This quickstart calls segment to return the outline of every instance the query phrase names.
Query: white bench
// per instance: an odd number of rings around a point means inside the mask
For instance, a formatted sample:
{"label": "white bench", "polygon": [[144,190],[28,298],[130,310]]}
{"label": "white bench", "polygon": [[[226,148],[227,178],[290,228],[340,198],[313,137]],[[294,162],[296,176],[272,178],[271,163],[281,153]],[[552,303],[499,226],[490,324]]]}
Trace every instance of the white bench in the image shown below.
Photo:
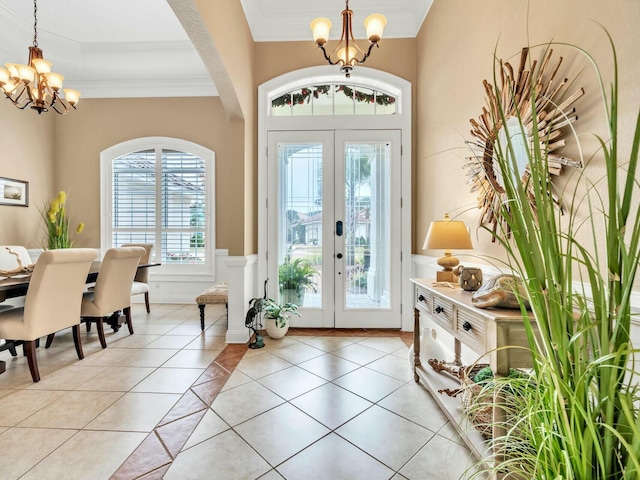
{"label": "white bench", "polygon": [[228,282],[218,282],[206,290],[196,297],[196,302],[200,311],[200,316],[201,330],[204,330],[205,310],[205,306],[208,304],[225,304],[228,316]]}

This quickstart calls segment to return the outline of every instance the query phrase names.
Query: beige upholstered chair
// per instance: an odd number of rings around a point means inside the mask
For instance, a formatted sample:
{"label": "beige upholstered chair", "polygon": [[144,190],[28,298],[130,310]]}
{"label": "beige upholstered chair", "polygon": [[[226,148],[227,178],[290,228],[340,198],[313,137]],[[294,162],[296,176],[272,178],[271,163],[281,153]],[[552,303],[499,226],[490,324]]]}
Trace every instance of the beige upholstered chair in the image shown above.
{"label": "beige upholstered chair", "polygon": [[84,322],[96,322],[99,337],[102,348],[107,348],[104,333],[104,321],[114,313],[122,310],[125,316],[130,335],[134,333],[131,318],[130,306],[131,302],[131,290],[134,277],[141,258],[145,253],[144,247],[121,247],[108,249],[101,264],[95,287],[92,292],[84,296],[81,307],[81,316]]}
{"label": "beige upholstered chair", "polygon": [[[24,267],[32,263],[29,253],[24,246],[10,245],[0,245],[0,270],[11,270],[15,269],[19,266],[17,258],[13,253],[10,253],[8,249],[18,254]],[[5,311],[11,309],[24,307],[24,296],[12,298],[0,303],[0,311]],[[0,344],[0,351],[9,350],[12,356],[18,356],[15,347],[15,342],[9,340],[4,343]]]}
{"label": "beige upholstered chair", "polygon": [[25,355],[27,358],[33,381],[37,383],[40,379],[36,357],[36,340],[42,337],[69,327],[73,327],[73,334],[76,351],[79,359],[83,358],[79,327],[80,323],[80,306],[84,287],[91,262],[98,256],[95,249],[66,249],[45,251],[39,257],[33,272],[25,299],[25,308],[19,308],[0,313],[0,337],[9,338],[22,342]]}
{"label": "beige upholstered chair", "polygon": [[[145,302],[147,313],[150,313],[149,292],[149,282],[149,268],[142,268],[137,270],[131,290],[131,295],[144,294]],[[123,244],[122,247],[130,247],[135,246],[145,248],[145,254],[141,257],[140,262],[141,264],[145,264],[149,263],[154,244]]]}

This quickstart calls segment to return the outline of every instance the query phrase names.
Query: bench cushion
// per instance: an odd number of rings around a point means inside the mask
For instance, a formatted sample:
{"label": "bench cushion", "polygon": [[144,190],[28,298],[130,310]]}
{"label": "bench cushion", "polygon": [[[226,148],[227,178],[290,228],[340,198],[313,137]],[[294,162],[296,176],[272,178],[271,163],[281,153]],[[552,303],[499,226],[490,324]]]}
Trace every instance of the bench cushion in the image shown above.
{"label": "bench cushion", "polygon": [[228,301],[228,282],[221,282],[215,284],[210,288],[201,293],[196,299],[196,304],[226,304]]}

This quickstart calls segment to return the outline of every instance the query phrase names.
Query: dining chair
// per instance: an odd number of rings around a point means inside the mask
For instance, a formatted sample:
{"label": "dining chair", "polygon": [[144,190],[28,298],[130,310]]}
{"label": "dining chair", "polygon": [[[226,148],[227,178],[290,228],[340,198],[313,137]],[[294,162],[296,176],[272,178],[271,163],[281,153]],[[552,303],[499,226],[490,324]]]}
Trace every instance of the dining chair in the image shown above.
{"label": "dining chair", "polygon": [[[147,313],[150,313],[149,292],[149,272],[148,268],[139,268],[136,272],[132,286],[131,295],[144,294],[145,304]],[[154,244],[123,244],[122,247],[141,247],[145,249],[145,253],[140,260],[140,264],[148,264],[150,261],[151,254]]]}
{"label": "dining chair", "polygon": [[24,308],[17,308],[0,312],[0,337],[12,339],[16,342],[22,343],[33,381],[38,382],[40,378],[36,356],[36,341],[40,338],[72,326],[75,348],[79,359],[84,358],[80,335],[80,309],[82,294],[91,263],[97,256],[97,250],[84,248],[72,248],[46,251],[39,256],[32,274],[27,291]]}
{"label": "dining chair", "polygon": [[113,314],[120,311],[124,313],[130,334],[134,333],[131,317],[130,305],[131,301],[131,290],[136,271],[141,258],[145,253],[145,249],[141,247],[120,247],[107,250],[101,264],[95,286],[91,292],[85,294],[82,300],[80,316],[84,322],[96,322],[98,334],[102,348],[107,348],[104,332],[104,321]]}
{"label": "dining chair", "polygon": [[[31,265],[32,261],[28,252],[24,246],[16,245],[0,245],[0,270],[13,270],[19,267],[17,253],[23,266]],[[0,304],[0,311],[16,308],[24,307],[24,296],[19,297],[6,300]],[[17,356],[16,345],[12,340],[8,339],[0,345],[0,351],[9,350],[12,356]]]}

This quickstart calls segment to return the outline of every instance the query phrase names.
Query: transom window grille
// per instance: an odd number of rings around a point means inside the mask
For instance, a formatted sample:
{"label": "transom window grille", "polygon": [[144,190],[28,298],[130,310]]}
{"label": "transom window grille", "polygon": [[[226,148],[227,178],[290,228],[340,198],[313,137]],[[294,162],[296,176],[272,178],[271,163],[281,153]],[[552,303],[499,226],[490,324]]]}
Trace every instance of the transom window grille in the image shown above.
{"label": "transom window grille", "polygon": [[271,116],[309,116],[332,115],[395,115],[397,111],[397,98],[382,92],[363,87],[341,84],[328,84],[324,85],[317,85],[295,89],[271,100]]}
{"label": "transom window grille", "polygon": [[205,267],[203,272],[212,271],[214,249],[207,243],[214,240],[209,232],[213,232],[213,186],[207,183],[213,183],[213,157],[210,161],[194,153],[167,148],[156,147],[127,153],[110,160],[108,167],[111,191],[109,196],[111,217],[109,224],[111,246],[118,246],[127,243],[154,243],[155,260],[167,266],[197,266]]}

